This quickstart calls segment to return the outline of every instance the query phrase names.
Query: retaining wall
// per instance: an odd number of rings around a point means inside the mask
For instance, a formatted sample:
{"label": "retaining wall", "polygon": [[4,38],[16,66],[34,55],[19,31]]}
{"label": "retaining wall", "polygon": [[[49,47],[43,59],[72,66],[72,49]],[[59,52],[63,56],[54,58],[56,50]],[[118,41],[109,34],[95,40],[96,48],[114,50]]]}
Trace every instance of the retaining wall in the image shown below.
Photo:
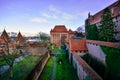
{"label": "retaining wall", "polygon": [[50,55],[48,51],[45,55],[44,53],[44,55],[40,61],[38,63],[28,75],[24,80],[38,80],[38,79],[41,74],[46,63],[50,57]]}
{"label": "retaining wall", "polygon": [[72,60],[69,62],[71,62],[73,66],[77,73],[79,80],[85,80],[86,78],[87,77],[88,77],[92,80],[102,80],[102,79],[90,66],[78,55],[76,54],[78,53],[70,53],[71,55],[71,59],[68,60]]}

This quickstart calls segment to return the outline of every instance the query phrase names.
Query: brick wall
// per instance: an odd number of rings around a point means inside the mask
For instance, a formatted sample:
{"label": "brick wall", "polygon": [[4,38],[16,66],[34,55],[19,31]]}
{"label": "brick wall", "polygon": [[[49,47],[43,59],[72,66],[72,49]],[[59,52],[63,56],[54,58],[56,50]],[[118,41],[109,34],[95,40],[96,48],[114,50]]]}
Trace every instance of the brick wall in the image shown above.
{"label": "brick wall", "polygon": [[104,46],[116,48],[120,48],[120,43],[107,42],[103,41],[90,40],[86,40],[86,43],[89,43],[95,45],[93,44],[98,45],[103,45]]}

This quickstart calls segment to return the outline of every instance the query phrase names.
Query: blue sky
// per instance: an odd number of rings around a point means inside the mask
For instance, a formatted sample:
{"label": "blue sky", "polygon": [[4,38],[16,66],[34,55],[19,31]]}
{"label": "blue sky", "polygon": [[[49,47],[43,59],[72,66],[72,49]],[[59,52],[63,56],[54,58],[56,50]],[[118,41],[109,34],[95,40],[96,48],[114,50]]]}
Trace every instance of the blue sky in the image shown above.
{"label": "blue sky", "polygon": [[94,14],[99,11],[103,9],[117,0],[0,0],[0,31],[3,31],[4,27],[8,32],[14,31],[15,32],[21,31],[21,32],[26,35],[29,34],[29,35],[36,34],[41,31],[44,32],[49,33],[50,30],[56,25],[67,25],[65,26],[69,29],[70,28],[73,30],[75,30],[80,26],[84,25],[84,22],[87,17],[88,12],[91,12],[89,13]]}

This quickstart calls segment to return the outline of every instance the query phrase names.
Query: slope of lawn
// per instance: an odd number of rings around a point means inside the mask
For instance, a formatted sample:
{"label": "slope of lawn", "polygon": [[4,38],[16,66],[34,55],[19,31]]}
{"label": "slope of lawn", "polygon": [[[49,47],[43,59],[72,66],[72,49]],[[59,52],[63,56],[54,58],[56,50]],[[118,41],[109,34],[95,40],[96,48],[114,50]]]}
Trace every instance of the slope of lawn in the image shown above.
{"label": "slope of lawn", "polygon": [[[24,80],[24,79],[30,72],[38,62],[40,59],[40,57],[38,56],[29,56],[25,58],[20,62],[18,63],[14,66],[14,79],[12,80]],[[4,73],[4,74],[0,76],[0,80],[10,80],[9,77],[8,72]]]}
{"label": "slope of lawn", "polygon": [[44,69],[39,79],[40,80],[49,80],[51,76],[52,73],[53,61],[52,57],[51,57],[46,64]]}
{"label": "slope of lawn", "polygon": [[56,80],[78,80],[77,74],[70,63],[69,64],[68,58],[67,60],[65,54],[58,54],[56,58],[57,62],[57,68],[56,75],[57,73],[56,77]]}
{"label": "slope of lawn", "polygon": [[52,50],[52,54],[56,54],[57,55],[52,55],[46,64],[44,69],[39,79],[40,80],[78,80],[77,74],[76,73],[73,68],[71,64],[69,64],[68,58],[67,60],[63,49],[58,48],[60,47],[56,47],[55,47],[53,52]]}

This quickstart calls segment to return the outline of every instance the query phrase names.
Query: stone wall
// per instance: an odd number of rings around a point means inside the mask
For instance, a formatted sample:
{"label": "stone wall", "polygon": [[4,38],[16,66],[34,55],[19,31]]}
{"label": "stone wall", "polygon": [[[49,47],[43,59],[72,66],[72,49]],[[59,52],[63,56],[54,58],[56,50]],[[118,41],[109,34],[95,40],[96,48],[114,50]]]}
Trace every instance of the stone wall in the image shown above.
{"label": "stone wall", "polygon": [[73,63],[72,64],[77,73],[79,80],[84,80],[87,75],[88,74],[84,71],[82,66],[80,65],[79,64],[75,57],[73,56],[72,55],[73,59],[72,57]]}
{"label": "stone wall", "polygon": [[105,63],[105,59],[106,55],[105,54],[102,50],[100,46],[102,45],[103,46],[111,47],[116,48],[120,48],[120,43],[106,42],[102,41],[90,40],[86,40],[86,44],[88,49],[88,53],[92,56],[98,59],[104,63]]}
{"label": "stone wall", "polygon": [[93,44],[89,43],[85,44],[87,45],[88,51],[90,55],[98,59],[104,63],[105,63],[105,59],[106,55],[105,54],[102,50],[100,46],[100,45]]}
{"label": "stone wall", "polygon": [[30,47],[30,54],[33,55],[41,55],[45,54],[48,50],[47,47],[40,46],[42,47]]}
{"label": "stone wall", "polygon": [[[86,78],[87,77],[88,77],[92,80],[102,80],[102,79],[89,65],[76,53],[70,53],[69,55],[69,59],[70,61],[77,73],[79,80],[85,80]],[[71,56],[71,57],[70,58],[70,56]]]}

